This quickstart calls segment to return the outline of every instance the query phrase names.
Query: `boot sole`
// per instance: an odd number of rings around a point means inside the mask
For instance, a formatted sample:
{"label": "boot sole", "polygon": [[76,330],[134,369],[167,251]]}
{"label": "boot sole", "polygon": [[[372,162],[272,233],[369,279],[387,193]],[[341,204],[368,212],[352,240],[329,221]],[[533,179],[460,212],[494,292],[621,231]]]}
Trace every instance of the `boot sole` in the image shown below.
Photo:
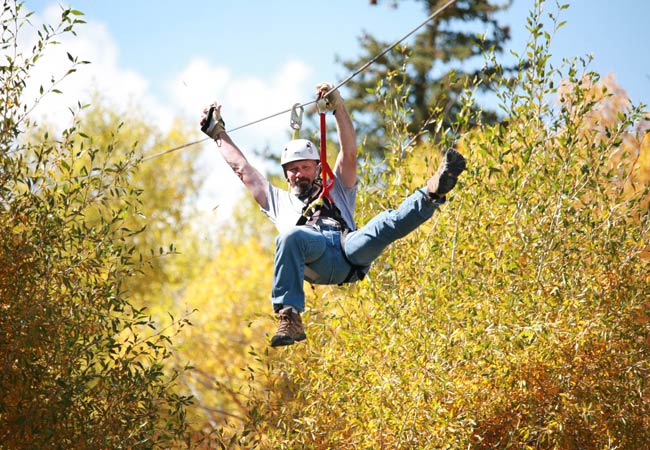
{"label": "boot sole", "polygon": [[286,346],[293,345],[295,341],[295,340],[288,336],[274,336],[271,341],[270,345],[273,347]]}

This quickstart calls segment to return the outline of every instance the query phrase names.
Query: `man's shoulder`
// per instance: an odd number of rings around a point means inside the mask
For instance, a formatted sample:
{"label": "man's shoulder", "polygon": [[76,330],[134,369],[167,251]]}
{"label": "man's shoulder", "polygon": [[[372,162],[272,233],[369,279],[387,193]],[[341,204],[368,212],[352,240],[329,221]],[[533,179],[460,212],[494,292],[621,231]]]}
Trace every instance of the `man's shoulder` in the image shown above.
{"label": "man's shoulder", "polygon": [[278,187],[271,184],[269,184],[269,195],[271,198],[271,203],[273,203],[276,209],[281,210],[277,212],[283,212],[282,210],[288,209],[301,211],[303,206],[303,202],[299,199],[292,193],[287,190]]}
{"label": "man's shoulder", "polygon": [[288,201],[292,201],[292,198],[296,198],[295,197],[292,193],[285,189],[276,186],[270,183],[269,184],[269,192],[274,196],[279,199],[280,199]]}

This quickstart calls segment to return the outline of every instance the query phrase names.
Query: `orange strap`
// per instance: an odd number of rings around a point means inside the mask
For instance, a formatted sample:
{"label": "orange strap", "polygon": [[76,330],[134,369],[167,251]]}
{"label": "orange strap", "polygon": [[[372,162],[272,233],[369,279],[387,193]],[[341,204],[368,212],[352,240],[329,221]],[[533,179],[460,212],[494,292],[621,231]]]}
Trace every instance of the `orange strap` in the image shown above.
{"label": "orange strap", "polygon": [[329,193],[334,183],[334,175],[331,168],[328,163],[327,159],[326,144],[327,139],[326,134],[326,127],[325,112],[320,112],[320,154],[323,188],[319,198],[327,197],[333,205],[334,203]]}

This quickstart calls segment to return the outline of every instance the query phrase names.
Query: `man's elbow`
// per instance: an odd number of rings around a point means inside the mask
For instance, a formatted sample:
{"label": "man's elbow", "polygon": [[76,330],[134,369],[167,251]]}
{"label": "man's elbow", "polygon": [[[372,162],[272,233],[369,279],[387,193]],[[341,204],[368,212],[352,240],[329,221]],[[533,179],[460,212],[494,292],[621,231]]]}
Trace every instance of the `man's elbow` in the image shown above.
{"label": "man's elbow", "polygon": [[231,163],[230,166],[233,172],[244,182],[245,182],[246,170],[246,164]]}

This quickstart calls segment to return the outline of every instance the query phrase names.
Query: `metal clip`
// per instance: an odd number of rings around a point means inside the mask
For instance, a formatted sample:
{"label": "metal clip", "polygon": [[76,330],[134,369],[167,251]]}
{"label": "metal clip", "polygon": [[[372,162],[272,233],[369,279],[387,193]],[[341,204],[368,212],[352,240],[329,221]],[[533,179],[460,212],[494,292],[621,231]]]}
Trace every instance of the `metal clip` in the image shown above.
{"label": "metal clip", "polygon": [[329,108],[329,102],[324,96],[321,98],[316,100],[316,105],[318,114],[319,113],[326,112]]}
{"label": "metal clip", "polygon": [[301,103],[295,103],[292,108],[290,122],[290,127],[295,130],[299,130],[301,128],[304,109]]}

